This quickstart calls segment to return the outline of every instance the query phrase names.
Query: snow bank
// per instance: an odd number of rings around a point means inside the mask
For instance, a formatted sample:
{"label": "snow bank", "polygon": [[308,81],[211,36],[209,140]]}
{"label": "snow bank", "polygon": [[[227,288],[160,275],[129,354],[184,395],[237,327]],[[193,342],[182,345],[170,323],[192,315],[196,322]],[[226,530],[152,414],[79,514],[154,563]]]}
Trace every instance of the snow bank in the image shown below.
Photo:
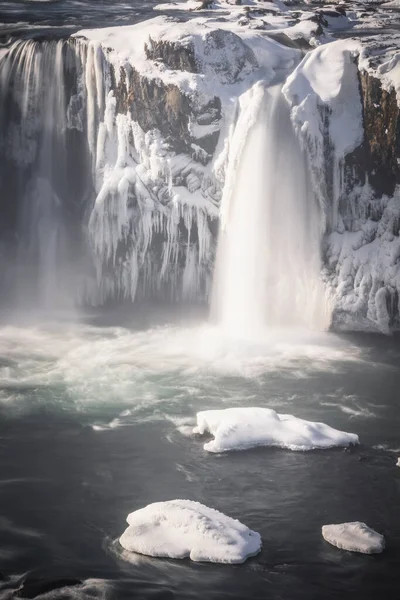
{"label": "snow bank", "polygon": [[350,445],[360,443],[357,434],[342,432],[322,423],[311,422],[297,418],[291,415],[279,414],[272,409],[253,407],[251,408],[235,408],[205,411],[197,413],[197,425],[194,429],[194,433],[200,434],[211,433],[215,438],[204,445],[204,449],[210,452],[220,452],[243,449],[259,446],[276,446],[296,451],[300,451]]}
{"label": "snow bank", "polygon": [[173,500],[149,505],[128,515],[127,520],[129,526],[120,538],[120,544],[126,550],[155,557],[182,558],[190,557],[192,561],[201,562],[230,563],[242,563],[249,557],[258,553],[261,548],[261,539],[259,534],[251,530],[240,522],[227,516],[216,510],[190,500]]}
{"label": "snow bank", "polygon": [[330,119],[331,124],[330,133],[337,152],[342,155],[351,151],[361,143],[363,136],[361,104],[358,85],[357,66],[354,59],[358,54],[360,47],[359,42],[355,40],[340,40],[317,48],[308,54],[289,77],[284,88],[284,92],[288,100],[293,107],[293,119],[303,134],[320,135],[324,132],[315,130],[316,107],[326,105],[329,109],[331,114]]}
{"label": "snow bank", "polygon": [[326,541],[340,549],[367,554],[379,553],[383,551],[385,547],[385,541],[383,536],[372,529],[362,522],[350,522],[340,524],[326,525],[322,527],[322,535]]}

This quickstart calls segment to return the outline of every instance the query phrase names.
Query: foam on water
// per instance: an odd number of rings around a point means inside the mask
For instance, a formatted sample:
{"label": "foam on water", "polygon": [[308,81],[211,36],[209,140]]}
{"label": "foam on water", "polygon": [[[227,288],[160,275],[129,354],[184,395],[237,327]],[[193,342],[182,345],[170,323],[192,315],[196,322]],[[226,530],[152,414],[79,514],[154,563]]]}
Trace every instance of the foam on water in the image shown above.
{"label": "foam on water", "polygon": [[[190,404],[199,409],[210,402],[228,402],[233,405],[256,400],[258,380],[269,374],[282,373],[287,378],[308,377],[320,372],[339,372],[344,363],[363,361],[361,350],[349,342],[331,334],[276,331],[267,336],[263,343],[233,342],[218,329],[207,324],[180,326],[172,324],[141,330],[124,327],[98,327],[86,324],[58,322],[28,326],[8,325],[0,328],[0,407],[5,411],[31,410],[36,403],[62,406],[65,410],[92,412],[101,407],[114,407],[112,418],[106,425],[94,421],[94,425],[111,429],[133,420],[153,418],[165,418],[171,407]],[[220,386],[223,378],[252,380],[243,388]]]}

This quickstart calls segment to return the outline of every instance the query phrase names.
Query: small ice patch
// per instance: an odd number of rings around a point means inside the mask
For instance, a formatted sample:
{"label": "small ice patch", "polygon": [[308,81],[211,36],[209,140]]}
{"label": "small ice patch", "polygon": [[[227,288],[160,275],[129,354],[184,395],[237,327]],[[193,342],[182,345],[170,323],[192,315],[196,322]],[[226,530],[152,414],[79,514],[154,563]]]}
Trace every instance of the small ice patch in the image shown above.
{"label": "small ice patch", "polygon": [[396,466],[399,466],[400,468],[400,456],[397,460]]}
{"label": "small ice patch", "polygon": [[221,410],[211,410],[197,413],[197,425],[192,432],[199,434],[211,433],[215,438],[204,445],[204,449],[210,452],[222,452],[232,450],[244,449],[257,446],[276,446],[298,451],[329,448],[337,446],[348,446],[352,444],[359,444],[359,439],[356,434],[339,431],[325,424],[312,422],[297,418],[291,415],[279,414],[272,409],[256,407],[249,408],[232,408]]}
{"label": "small ice patch", "polygon": [[322,527],[322,535],[326,541],[340,549],[367,554],[379,553],[383,551],[385,547],[385,541],[383,536],[372,529],[362,522],[351,522],[339,524],[327,525]]}
{"label": "small ice patch", "polygon": [[242,563],[249,557],[258,553],[261,548],[261,536],[236,520],[231,518],[218,511],[191,500],[173,500],[151,504],[128,515],[127,520],[129,526],[122,535],[119,541],[122,547],[126,550],[155,557],[177,558],[182,559],[188,557],[194,561],[222,563]]}

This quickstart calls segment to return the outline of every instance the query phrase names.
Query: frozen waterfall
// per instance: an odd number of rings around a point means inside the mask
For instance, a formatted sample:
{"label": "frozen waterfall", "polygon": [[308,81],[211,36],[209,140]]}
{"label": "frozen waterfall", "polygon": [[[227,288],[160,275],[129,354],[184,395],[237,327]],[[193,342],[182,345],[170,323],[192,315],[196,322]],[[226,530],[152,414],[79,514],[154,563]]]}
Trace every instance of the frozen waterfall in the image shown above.
{"label": "frozen waterfall", "polygon": [[245,337],[257,335],[270,327],[297,326],[324,330],[329,324],[329,313],[320,274],[321,266],[320,247],[323,230],[321,212],[310,186],[307,166],[292,127],[287,104],[278,85],[267,89],[260,83],[240,97],[239,115],[231,137],[228,169],[221,210],[221,223],[213,292],[213,318],[229,333]]}

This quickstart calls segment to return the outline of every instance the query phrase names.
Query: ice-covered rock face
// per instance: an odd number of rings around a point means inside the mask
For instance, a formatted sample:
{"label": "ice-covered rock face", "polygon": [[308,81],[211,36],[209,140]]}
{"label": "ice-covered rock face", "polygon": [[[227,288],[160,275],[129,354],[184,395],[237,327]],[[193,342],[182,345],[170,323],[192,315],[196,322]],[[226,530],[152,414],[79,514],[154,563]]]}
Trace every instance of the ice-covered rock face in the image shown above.
{"label": "ice-covered rock face", "polygon": [[385,547],[385,541],[383,536],[372,529],[362,522],[350,522],[340,524],[326,525],[322,527],[322,535],[326,541],[340,549],[367,554],[381,553]]}
{"label": "ice-covered rock face", "polygon": [[400,153],[398,93],[399,87],[397,44],[386,35],[379,38],[335,41],[310,52],[288,79],[284,88],[286,96],[292,107],[292,118],[312,167],[315,192],[323,204],[327,220],[327,232],[324,245],[325,266],[323,274],[334,307],[333,326],[338,329],[374,330],[386,333],[399,328],[399,294],[400,286],[399,249],[399,193],[396,187],[400,182]]}
{"label": "ice-covered rock face", "polygon": [[253,556],[261,550],[261,539],[259,534],[251,530],[240,522],[231,518],[216,510],[190,500],[174,500],[165,502],[158,502],[136,511],[128,515],[127,520],[129,526],[119,539],[121,546],[129,552],[134,552],[150,556],[181,559],[188,557],[195,562],[236,563],[243,563],[248,557]]}
{"label": "ice-covered rock face", "polygon": [[202,435],[210,432],[215,438],[204,445],[204,449],[210,452],[223,452],[233,450],[241,450],[258,446],[275,446],[296,451],[300,451],[329,448],[337,446],[347,446],[360,443],[357,435],[336,430],[325,424],[312,422],[297,418],[291,415],[278,414],[274,410],[265,408],[253,407],[249,408],[233,408],[221,410],[210,410],[197,413],[197,425],[192,432]]}

